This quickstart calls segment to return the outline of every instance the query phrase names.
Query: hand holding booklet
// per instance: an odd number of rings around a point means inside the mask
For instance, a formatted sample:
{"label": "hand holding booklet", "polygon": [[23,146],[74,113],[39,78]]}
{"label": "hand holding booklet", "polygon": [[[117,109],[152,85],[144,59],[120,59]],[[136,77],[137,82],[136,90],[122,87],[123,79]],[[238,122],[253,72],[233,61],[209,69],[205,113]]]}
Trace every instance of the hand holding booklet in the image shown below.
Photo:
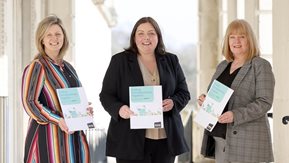
{"label": "hand holding booklet", "polygon": [[86,130],[92,128],[94,128],[93,117],[87,114],[88,101],[85,93],[83,87],[72,87],[74,88],[70,88],[56,89],[58,97],[62,110],[64,118],[65,121],[70,131]]}
{"label": "hand holding booklet", "polygon": [[216,80],[214,80],[201,107],[201,108],[194,119],[195,123],[196,122],[207,130],[211,132],[215,126],[218,121],[218,118],[222,113],[233,92],[233,90],[225,85],[221,83]]}

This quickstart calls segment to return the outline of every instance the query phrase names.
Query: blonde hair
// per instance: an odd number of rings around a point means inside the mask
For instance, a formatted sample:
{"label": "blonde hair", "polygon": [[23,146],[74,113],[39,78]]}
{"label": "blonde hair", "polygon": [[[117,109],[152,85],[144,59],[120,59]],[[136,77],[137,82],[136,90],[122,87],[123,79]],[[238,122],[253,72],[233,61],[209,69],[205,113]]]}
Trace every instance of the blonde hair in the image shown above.
{"label": "blonde hair", "polygon": [[248,45],[248,51],[246,61],[250,60],[255,57],[260,55],[259,45],[258,45],[256,37],[250,25],[247,21],[240,19],[238,19],[233,21],[228,25],[224,39],[223,44],[222,52],[227,61],[233,61],[234,59],[234,57],[229,45],[229,38],[231,34],[238,34],[245,35],[247,39]]}
{"label": "blonde hair", "polygon": [[[57,25],[62,29],[64,36],[64,41],[61,49],[60,50],[58,57],[58,59],[62,59],[64,56],[69,46],[69,41],[67,37],[67,35],[62,22],[60,18],[59,18],[55,15],[50,15],[46,17],[38,24],[38,26],[36,32],[36,36],[35,40],[36,46],[40,55],[44,56],[48,56],[47,55],[45,52],[44,46],[42,42],[48,29],[49,28],[53,25]],[[37,58],[38,54],[37,56],[34,58]]]}

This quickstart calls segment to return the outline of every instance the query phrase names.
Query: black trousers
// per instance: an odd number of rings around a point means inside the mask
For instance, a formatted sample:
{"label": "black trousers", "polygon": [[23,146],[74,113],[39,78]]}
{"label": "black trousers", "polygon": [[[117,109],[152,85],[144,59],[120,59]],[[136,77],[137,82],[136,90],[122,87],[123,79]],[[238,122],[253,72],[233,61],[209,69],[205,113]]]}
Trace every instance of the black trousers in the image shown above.
{"label": "black trousers", "polygon": [[174,163],[175,157],[176,156],[173,156],[169,153],[167,143],[167,139],[162,139],[158,140],[148,139],[146,137],[145,144],[145,148],[144,159],[142,160],[128,160],[120,159],[116,158],[116,162],[119,163]]}

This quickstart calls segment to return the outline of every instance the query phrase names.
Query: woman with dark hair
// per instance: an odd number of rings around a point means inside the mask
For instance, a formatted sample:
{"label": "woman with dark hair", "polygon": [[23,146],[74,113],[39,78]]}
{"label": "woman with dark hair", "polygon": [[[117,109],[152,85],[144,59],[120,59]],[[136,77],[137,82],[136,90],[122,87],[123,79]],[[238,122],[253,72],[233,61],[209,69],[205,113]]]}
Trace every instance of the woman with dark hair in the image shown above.
{"label": "woman with dark hair", "polygon": [[[105,75],[102,88],[100,95],[100,100],[104,108],[111,116],[107,137],[106,155],[116,157],[117,163],[173,163],[176,157],[174,156],[190,151],[185,141],[182,121],[180,116],[180,112],[186,105],[190,99],[190,94],[188,90],[185,77],[176,55],[166,52],[161,32],[159,27],[156,21],[150,17],[144,17],[137,21],[132,31],[130,38],[130,46],[122,52],[114,55],[111,59],[110,64]],[[130,116],[134,114],[130,108],[129,99],[129,86],[150,86],[152,85],[161,85],[162,87],[164,128],[152,129],[130,129]]]}

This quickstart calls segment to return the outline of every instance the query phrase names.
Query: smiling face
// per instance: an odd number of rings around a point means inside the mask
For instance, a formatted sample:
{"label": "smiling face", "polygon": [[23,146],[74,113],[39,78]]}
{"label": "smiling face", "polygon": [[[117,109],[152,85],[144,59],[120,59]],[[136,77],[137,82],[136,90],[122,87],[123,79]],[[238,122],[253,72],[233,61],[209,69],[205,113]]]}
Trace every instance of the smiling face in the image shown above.
{"label": "smiling face", "polygon": [[58,56],[59,52],[63,45],[64,39],[64,35],[62,29],[59,25],[55,24],[51,26],[47,29],[47,30],[42,41],[43,46],[44,44],[44,49],[46,54],[53,59],[56,59]]}
{"label": "smiling face", "polygon": [[144,54],[154,54],[155,49],[158,43],[158,37],[156,32],[153,26],[149,23],[142,23],[144,24],[140,24],[137,29],[135,35],[135,42],[139,52],[141,55]]}
{"label": "smiling face", "polygon": [[234,33],[229,35],[229,45],[230,49],[234,56],[235,57],[246,57],[248,52],[248,40],[246,36],[247,35],[241,34],[236,34]]}

